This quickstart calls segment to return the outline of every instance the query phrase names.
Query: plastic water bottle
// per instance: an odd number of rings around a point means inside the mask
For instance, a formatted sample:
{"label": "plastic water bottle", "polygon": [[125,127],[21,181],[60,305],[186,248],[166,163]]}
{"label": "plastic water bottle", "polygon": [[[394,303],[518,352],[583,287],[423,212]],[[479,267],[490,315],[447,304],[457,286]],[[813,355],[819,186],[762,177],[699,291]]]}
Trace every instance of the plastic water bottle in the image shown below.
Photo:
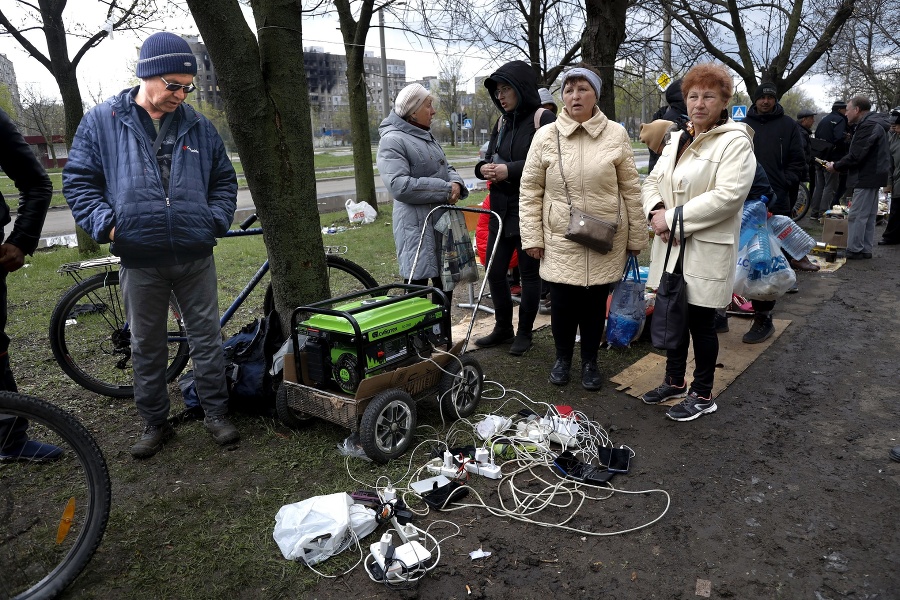
{"label": "plastic water bottle", "polygon": [[781,215],[773,215],[768,221],[769,228],[778,240],[784,250],[792,257],[800,259],[806,256],[816,244],[815,240],[789,217]]}
{"label": "plastic water bottle", "polygon": [[752,268],[756,270],[763,270],[771,259],[771,251],[766,224],[767,209],[761,201],[752,201],[745,203],[742,219],[740,242],[740,248],[747,246],[747,256]]}

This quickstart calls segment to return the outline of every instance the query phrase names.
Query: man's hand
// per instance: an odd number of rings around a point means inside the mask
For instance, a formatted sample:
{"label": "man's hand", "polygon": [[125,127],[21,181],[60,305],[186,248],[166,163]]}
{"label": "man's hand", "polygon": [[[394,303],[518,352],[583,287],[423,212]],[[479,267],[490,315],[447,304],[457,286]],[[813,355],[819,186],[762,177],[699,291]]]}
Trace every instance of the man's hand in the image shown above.
{"label": "man's hand", "polygon": [[24,265],[24,254],[21,249],[9,243],[0,244],[0,268],[3,268],[5,271],[10,272],[16,271]]}
{"label": "man's hand", "polygon": [[457,182],[451,183],[451,192],[449,200],[449,204],[456,204],[460,198],[461,192],[461,185]]}
{"label": "man's hand", "polygon": [[114,241],[115,230],[115,226],[113,226],[110,231],[109,233],[109,237],[111,241]]}
{"label": "man's hand", "polygon": [[834,162],[826,162],[824,166],[825,170],[832,173],[833,173],[837,172],[835,168],[834,167]]}
{"label": "man's hand", "polygon": [[543,259],[544,253],[544,249],[536,247],[534,248],[528,248],[524,249],[525,253],[532,258],[539,260]]}
{"label": "man's hand", "polygon": [[485,179],[494,183],[500,182],[505,180],[509,177],[508,166],[505,164],[499,164],[489,163],[481,166],[481,171],[482,175]]}

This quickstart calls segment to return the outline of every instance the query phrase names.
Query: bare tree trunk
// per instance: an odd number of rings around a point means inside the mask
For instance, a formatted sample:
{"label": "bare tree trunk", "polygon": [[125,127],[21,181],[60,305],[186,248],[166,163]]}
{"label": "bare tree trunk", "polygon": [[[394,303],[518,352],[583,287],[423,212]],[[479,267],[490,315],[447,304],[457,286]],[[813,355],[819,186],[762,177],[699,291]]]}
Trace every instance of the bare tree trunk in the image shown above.
{"label": "bare tree trunk", "polygon": [[603,90],[598,106],[609,119],[616,120],[615,109],[615,74],[614,65],[619,48],[625,38],[626,11],[628,3],[617,0],[586,0],[586,23],[581,42],[584,61],[596,67],[601,75]]}
{"label": "bare tree trunk", "polygon": [[346,56],[351,128],[354,162],[354,172],[357,196],[357,201],[365,201],[378,211],[374,180],[374,169],[372,161],[371,139],[369,127],[367,93],[365,77],[364,58],[365,41],[370,25],[374,0],[362,0],[358,21],[353,19],[349,0],[333,0],[339,15],[340,27],[344,42]]}
{"label": "bare tree trunk", "polygon": [[284,330],[288,330],[290,315],[293,307],[328,297],[328,283],[316,196],[309,100],[305,92],[308,88],[304,67],[301,13],[295,0],[256,0],[251,4],[259,39],[247,25],[237,0],[188,0],[188,5],[216,67],[227,117],[264,230],[264,239],[270,260],[275,299]]}

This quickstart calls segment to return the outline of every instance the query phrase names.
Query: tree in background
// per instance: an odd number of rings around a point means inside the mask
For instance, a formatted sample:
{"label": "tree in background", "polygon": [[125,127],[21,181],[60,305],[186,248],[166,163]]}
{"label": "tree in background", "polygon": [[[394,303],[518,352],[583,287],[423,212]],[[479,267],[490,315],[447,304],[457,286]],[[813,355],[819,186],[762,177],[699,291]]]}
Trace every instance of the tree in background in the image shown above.
{"label": "tree in background", "polygon": [[298,305],[329,297],[328,284],[317,203],[307,80],[304,67],[301,13],[297,2],[284,0],[254,0],[251,4],[254,27],[247,25],[239,0],[186,0],[215,65],[228,122],[241,158],[245,175],[264,229],[264,238],[271,266],[275,303],[287,332],[292,309]]}
{"label": "tree in background", "polygon": [[825,55],[833,48],[839,32],[853,13],[856,0],[828,0],[824,2],[811,2],[800,0],[660,0],[661,8],[669,13],[676,23],[687,30],[694,39],[694,44],[703,47],[708,55],[732,69],[742,78],[749,94],[753,96],[761,79],[773,82],[781,93],[791,89]]}
{"label": "tree in background", "polygon": [[888,110],[900,104],[900,11],[895,0],[857,0],[858,7],[853,16],[838,36],[834,52],[821,66],[820,72],[828,76],[833,83],[829,89],[835,98],[847,99],[857,94],[865,94],[870,98],[877,110]]}
{"label": "tree in background", "polygon": [[615,88],[615,66],[619,49],[625,38],[627,3],[619,0],[585,0],[586,23],[582,36],[582,54],[585,62],[595,67],[600,74],[603,85],[599,106],[605,115],[612,120],[616,121]]}
{"label": "tree in background", "polygon": [[21,91],[23,110],[19,120],[20,126],[29,131],[35,131],[46,140],[50,158],[55,162],[57,158],[56,149],[53,140],[54,136],[63,136],[65,132],[65,111],[63,106],[57,102],[55,98],[49,98],[39,91],[36,86],[28,84]]}
{"label": "tree in background", "polygon": [[4,83],[0,83],[0,109],[7,113],[13,121],[18,121],[18,113],[9,87]]}
{"label": "tree in background", "polygon": [[[70,145],[84,112],[81,94],[76,75],[78,65],[87,52],[101,43],[114,30],[140,30],[156,20],[160,13],[155,0],[106,0],[101,3],[107,6],[107,28],[94,31],[77,21],[77,17],[64,18],[63,14],[67,7],[68,0],[42,0],[36,3],[25,0],[8,0],[3,3],[16,5],[0,9],[0,33],[12,36],[26,52],[44,66],[53,76],[59,88],[66,116],[65,142]],[[37,31],[42,32],[47,49],[46,56],[29,38],[29,34]],[[75,53],[74,57],[70,58],[68,40],[70,35],[85,40]],[[14,23],[11,15],[19,13],[24,15]]]}
{"label": "tree in background", "polygon": [[[461,94],[460,87],[463,81],[462,72],[462,58],[450,56],[440,61],[441,69],[438,79],[437,90],[430,90],[437,100],[436,113],[436,120],[449,122],[451,134],[451,145],[455,147],[461,126],[460,105]],[[455,114],[456,122],[452,121]]]}
{"label": "tree in background", "polygon": [[391,4],[393,0],[375,7],[375,0],[360,0],[357,17],[354,18],[350,0],[332,0],[337,11],[346,55],[352,142],[354,161],[354,172],[357,200],[366,202],[378,211],[377,199],[374,182],[374,170],[371,154],[371,141],[368,111],[368,97],[365,75],[364,54],[366,39],[370,26],[372,15],[375,10],[382,10]]}
{"label": "tree in background", "polygon": [[522,59],[534,67],[540,87],[551,87],[563,69],[574,61],[581,51],[580,23],[584,22],[584,10],[580,3],[569,0],[529,0],[514,2],[507,0],[488,0],[481,2],[466,0],[449,0],[440,4],[429,0],[407,3],[404,22],[420,22],[421,28],[410,27],[410,34],[433,43],[455,44],[477,48],[480,52],[492,56],[498,64]]}

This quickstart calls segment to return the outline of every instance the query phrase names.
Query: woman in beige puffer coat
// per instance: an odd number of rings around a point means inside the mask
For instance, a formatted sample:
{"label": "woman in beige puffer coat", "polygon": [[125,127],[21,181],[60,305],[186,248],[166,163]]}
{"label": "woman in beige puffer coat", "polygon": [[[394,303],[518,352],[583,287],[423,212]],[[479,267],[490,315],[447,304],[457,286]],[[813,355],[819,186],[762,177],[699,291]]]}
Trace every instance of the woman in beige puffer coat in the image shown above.
{"label": "woman in beige puffer coat", "polygon": [[[597,363],[597,354],[604,327],[610,284],[621,280],[628,253],[637,254],[648,245],[648,232],[641,206],[639,181],[629,138],[623,127],[609,120],[596,105],[602,86],[599,76],[588,67],[576,67],[566,73],[563,83],[564,108],[556,122],[543,127],[535,134],[523,172],[520,191],[520,226],[522,246],[529,255],[541,260],[540,275],[551,287],[551,324],[556,350],[556,361],[551,370],[549,380],[557,386],[569,383],[576,333],[580,327],[581,340],[582,386],[589,391],[600,390],[602,379]],[[609,222],[619,222],[612,250],[604,255],[564,237],[569,220],[569,202],[578,208]]]}

